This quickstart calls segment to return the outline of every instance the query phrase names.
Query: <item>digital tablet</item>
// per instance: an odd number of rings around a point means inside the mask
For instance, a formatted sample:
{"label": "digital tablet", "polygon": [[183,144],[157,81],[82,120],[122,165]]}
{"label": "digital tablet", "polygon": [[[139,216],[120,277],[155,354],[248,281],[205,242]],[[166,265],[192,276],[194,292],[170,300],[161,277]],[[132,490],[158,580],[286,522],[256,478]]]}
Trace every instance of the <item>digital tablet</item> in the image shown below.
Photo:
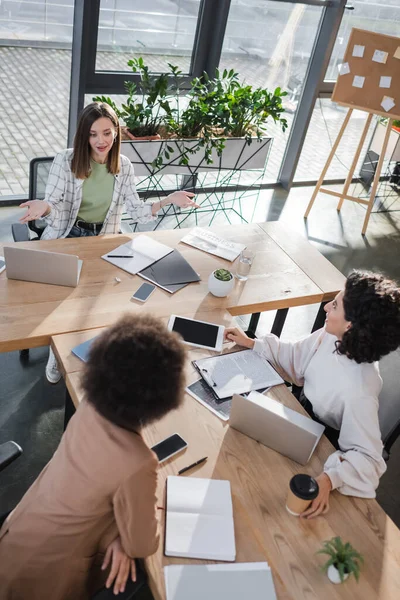
{"label": "digital tablet", "polygon": [[182,337],[184,342],[192,346],[202,348],[214,350],[219,352],[222,351],[223,338],[225,327],[220,325],[179,316],[175,315],[171,315],[168,324],[168,330],[179,333]]}

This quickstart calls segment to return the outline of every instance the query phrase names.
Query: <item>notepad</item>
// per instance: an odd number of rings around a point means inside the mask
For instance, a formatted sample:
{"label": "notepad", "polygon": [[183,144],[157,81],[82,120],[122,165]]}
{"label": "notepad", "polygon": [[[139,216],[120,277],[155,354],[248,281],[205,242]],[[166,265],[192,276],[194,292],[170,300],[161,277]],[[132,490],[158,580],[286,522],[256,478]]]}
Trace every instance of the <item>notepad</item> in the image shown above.
{"label": "notepad", "polygon": [[167,500],[165,546],[165,554],[168,556],[226,561],[234,561],[236,556],[233,515],[230,482],[225,480],[202,479],[190,477],[168,476],[167,481]]}
{"label": "notepad", "polygon": [[98,336],[96,336],[80,344],[72,349],[72,353],[84,362],[87,362],[89,353],[91,346],[94,341]]}
{"label": "notepad", "polygon": [[[118,247],[102,256],[103,259],[124,270],[131,274],[136,274],[143,269],[148,267],[173,251],[173,249],[156,241],[148,236],[141,235]],[[118,258],[118,256],[123,256],[126,258]]]}
{"label": "notepad", "polygon": [[256,562],[254,563],[218,564],[202,565],[169,565],[164,567],[167,600],[268,600],[277,600],[271,571],[267,562]]}
{"label": "notepad", "polygon": [[190,283],[199,281],[200,277],[186,260],[177,250],[173,251],[152,265],[138,273],[139,276],[150,281],[161,288],[171,293],[178,291]]}
{"label": "notepad", "polygon": [[200,359],[192,363],[217,397],[220,399],[232,397],[234,393],[240,394],[249,392],[254,390],[263,389],[284,383],[283,379],[267,361],[251,349]]}

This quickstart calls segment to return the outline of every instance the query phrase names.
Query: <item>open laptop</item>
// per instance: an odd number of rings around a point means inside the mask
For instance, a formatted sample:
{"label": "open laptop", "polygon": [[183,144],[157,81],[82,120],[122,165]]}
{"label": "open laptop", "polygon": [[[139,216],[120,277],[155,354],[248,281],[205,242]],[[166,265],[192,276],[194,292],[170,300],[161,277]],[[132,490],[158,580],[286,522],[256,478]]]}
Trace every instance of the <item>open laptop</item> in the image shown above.
{"label": "open laptop", "polygon": [[271,398],[256,392],[251,392],[247,398],[237,394],[233,394],[229,423],[231,427],[303,465],[308,462],[323,433],[325,427],[310,418],[291,409]]}
{"label": "open laptop", "polygon": [[78,256],[66,254],[24,248],[4,246],[4,255],[6,266],[6,272],[7,278],[33,282],[74,287],[78,285],[83,260],[79,260]]}

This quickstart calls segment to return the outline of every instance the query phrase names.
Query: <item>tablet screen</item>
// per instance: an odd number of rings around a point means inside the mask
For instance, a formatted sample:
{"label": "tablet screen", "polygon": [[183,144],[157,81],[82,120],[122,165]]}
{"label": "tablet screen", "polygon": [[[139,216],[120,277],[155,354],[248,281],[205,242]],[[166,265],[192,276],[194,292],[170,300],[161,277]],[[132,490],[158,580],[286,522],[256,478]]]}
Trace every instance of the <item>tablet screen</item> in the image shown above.
{"label": "tablet screen", "polygon": [[188,320],[180,317],[176,317],[173,326],[173,330],[181,335],[186,342],[215,348],[219,329],[217,325]]}

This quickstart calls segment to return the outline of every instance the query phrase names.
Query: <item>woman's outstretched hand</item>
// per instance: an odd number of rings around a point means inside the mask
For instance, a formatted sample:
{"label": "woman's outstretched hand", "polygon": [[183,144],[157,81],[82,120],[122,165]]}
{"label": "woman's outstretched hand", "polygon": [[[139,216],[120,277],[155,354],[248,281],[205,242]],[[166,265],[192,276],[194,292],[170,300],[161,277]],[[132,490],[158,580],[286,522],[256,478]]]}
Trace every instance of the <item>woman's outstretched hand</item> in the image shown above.
{"label": "woman's outstretched hand", "polygon": [[248,348],[253,348],[255,341],[247,336],[243,331],[236,327],[226,328],[224,334],[224,341],[237,343],[235,344]]}
{"label": "woman's outstretched hand", "polygon": [[33,220],[39,219],[48,214],[50,208],[46,201],[40,200],[33,200],[22,203],[18,206],[21,208],[27,208],[27,213],[18,220],[22,223],[26,223]]}
{"label": "woman's outstretched hand", "polygon": [[125,552],[122,546],[121,539],[119,535],[107,548],[104,560],[102,566],[102,570],[105,570],[111,562],[111,568],[106,583],[106,588],[110,588],[114,584],[113,592],[116,596],[119,592],[124,592],[130,573],[131,575],[132,581],[136,581],[136,569],[135,560],[130,558]]}
{"label": "woman's outstretched hand", "polygon": [[187,191],[177,191],[170,194],[167,198],[168,202],[182,208],[189,208],[194,209],[200,207],[193,201],[193,197],[195,197],[195,194]]}

